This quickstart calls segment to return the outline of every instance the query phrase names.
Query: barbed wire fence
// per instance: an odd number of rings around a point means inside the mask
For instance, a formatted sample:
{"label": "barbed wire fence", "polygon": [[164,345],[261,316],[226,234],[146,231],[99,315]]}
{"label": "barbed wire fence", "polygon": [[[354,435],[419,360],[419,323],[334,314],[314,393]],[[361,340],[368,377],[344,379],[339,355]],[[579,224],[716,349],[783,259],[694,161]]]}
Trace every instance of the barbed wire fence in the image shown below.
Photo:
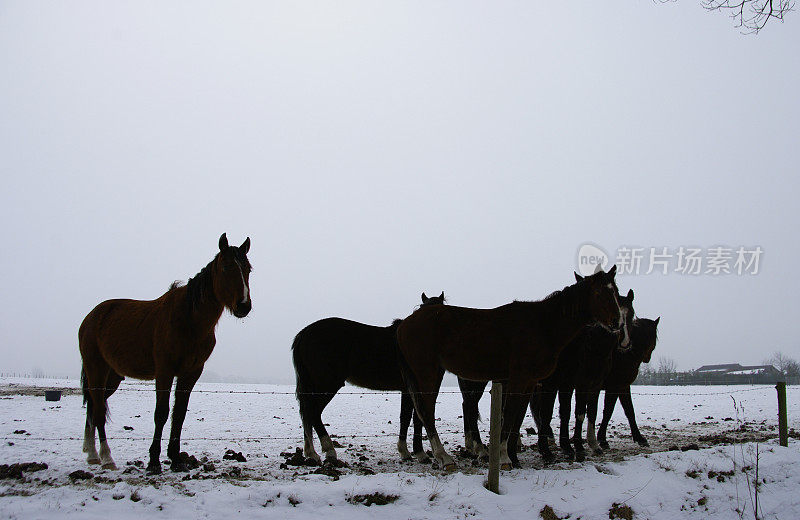
{"label": "barbed wire fence", "polygon": [[[330,395],[332,392],[297,392],[289,390],[264,390],[210,389],[196,388],[190,393],[220,395],[260,395],[267,396]],[[631,395],[648,396],[677,396],[681,397],[714,396],[773,391],[775,387],[768,385],[759,385],[755,387],[706,392],[631,392]],[[244,436],[182,437],[182,441],[217,441],[240,442],[297,441],[303,434],[290,436]],[[25,435],[6,436],[0,436],[2,441],[40,441],[45,442],[68,441],[83,441],[83,436],[44,437]],[[125,392],[154,394],[156,390],[151,383],[128,383],[117,388],[115,392]],[[400,395],[398,391],[360,391],[348,390],[334,393],[335,395],[380,397]],[[391,433],[347,434],[331,434],[332,439],[365,439],[389,437],[397,437],[397,432]],[[150,436],[117,436],[109,435],[108,439],[129,441],[148,442],[152,440]],[[439,395],[462,395],[461,391],[456,389],[431,392]],[[79,394],[82,388],[77,387],[67,387],[60,390],[69,390]],[[490,394],[489,386],[481,394]],[[89,390],[105,390],[105,388],[93,388]],[[176,392],[174,387],[165,391]],[[43,391],[44,387],[32,387]],[[529,395],[508,393],[507,395]],[[19,390],[26,386],[18,386]]]}

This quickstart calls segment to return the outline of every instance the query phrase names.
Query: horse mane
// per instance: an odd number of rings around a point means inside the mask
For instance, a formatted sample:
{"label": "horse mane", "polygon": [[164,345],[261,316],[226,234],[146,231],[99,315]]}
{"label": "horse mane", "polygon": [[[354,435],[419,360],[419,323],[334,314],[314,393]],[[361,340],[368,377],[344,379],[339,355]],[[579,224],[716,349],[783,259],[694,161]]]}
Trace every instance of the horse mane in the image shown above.
{"label": "horse mane", "polygon": [[[186,300],[189,310],[195,310],[199,305],[207,300],[213,299],[216,300],[213,290],[213,271],[212,266],[218,255],[215,255],[215,257],[193,277],[189,279],[186,285]],[[170,288],[178,287],[174,282]]]}

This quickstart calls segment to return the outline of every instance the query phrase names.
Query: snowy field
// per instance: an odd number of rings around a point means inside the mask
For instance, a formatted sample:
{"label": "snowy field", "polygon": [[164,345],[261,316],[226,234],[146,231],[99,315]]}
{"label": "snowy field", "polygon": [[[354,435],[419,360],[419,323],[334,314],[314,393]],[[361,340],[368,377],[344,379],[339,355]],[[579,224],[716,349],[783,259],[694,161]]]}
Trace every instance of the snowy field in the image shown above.
{"label": "snowy field", "polygon": [[[800,388],[788,388],[790,440],[788,449],[777,445],[777,404],[775,387],[633,387],[639,427],[652,446],[641,449],[631,441],[626,418],[618,404],[609,429],[610,451],[579,464],[561,459],[544,470],[536,450],[526,449],[519,457],[524,468],[501,473],[501,495],[496,495],[483,488],[487,465],[458,456],[458,471],[447,474],[432,465],[400,461],[395,448],[400,396],[347,387],[328,406],[323,417],[338,444],[339,458],[348,464],[339,475],[314,474],[316,467],[286,465],[286,455],[302,445],[302,433],[292,386],[200,384],[192,395],[184,427],[182,448],[204,463],[189,473],[146,476],[143,470],[152,433],[155,396],[152,385],[126,381],[110,401],[112,423],[106,428],[118,471],[105,471],[86,465],[81,448],[85,413],[75,380],[0,379],[0,464],[38,462],[47,464],[47,469],[24,472],[22,477],[0,479],[0,518],[187,518],[253,517],[264,518],[307,518],[325,515],[331,519],[385,518],[410,519],[483,518],[539,518],[546,505],[560,518],[607,519],[614,503],[632,508],[633,518],[664,519],[687,518],[741,518],[753,518],[756,465],[758,461],[758,499],[761,518],[800,519],[800,442],[795,437],[800,425]],[[439,431],[447,449],[454,454],[463,443],[460,396],[455,388],[444,388],[437,407]],[[364,506],[362,496],[377,493],[398,497],[391,504]],[[43,388],[69,389],[59,402],[45,402]],[[245,462],[222,458],[228,449],[243,454]],[[92,472],[89,479],[70,478],[77,469]],[[488,418],[489,395],[481,401],[481,415]],[[488,439],[488,420],[481,425],[484,440]],[[523,436],[523,443],[530,447],[536,437]],[[529,415],[522,428],[534,426]],[[166,430],[162,455],[166,458]]]}

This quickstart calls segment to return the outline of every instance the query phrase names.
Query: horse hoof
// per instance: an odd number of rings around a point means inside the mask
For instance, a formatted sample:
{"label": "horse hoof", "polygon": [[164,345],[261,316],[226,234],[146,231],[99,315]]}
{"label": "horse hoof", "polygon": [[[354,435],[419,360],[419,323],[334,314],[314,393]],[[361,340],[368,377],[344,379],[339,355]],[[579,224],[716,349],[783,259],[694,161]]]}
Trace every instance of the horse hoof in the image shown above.
{"label": "horse hoof", "polygon": [[582,452],[576,452],[575,458],[577,462],[581,462],[585,461],[585,452],[580,451]]}
{"label": "horse hoof", "polygon": [[110,470],[115,471],[118,469],[115,463],[112,461],[113,462],[108,462],[104,464],[102,464],[101,468],[105,470]]}
{"label": "horse hoof", "polygon": [[101,462],[100,458],[88,458],[87,461],[88,464],[93,465],[97,465],[101,464]]}
{"label": "horse hoof", "polygon": [[149,475],[157,475],[162,473],[162,468],[160,463],[155,463],[157,464],[148,464],[147,468],[146,469],[146,474]]}
{"label": "horse hoof", "polygon": [[593,451],[594,455],[598,456],[603,455],[603,450],[599,448],[594,448]]}
{"label": "horse hoof", "polygon": [[640,446],[645,447],[649,447],[649,444],[647,440],[643,438],[641,438],[636,441]]}
{"label": "horse hoof", "polygon": [[599,444],[602,449],[604,450],[608,450],[610,449],[610,445],[605,441],[601,441]]}

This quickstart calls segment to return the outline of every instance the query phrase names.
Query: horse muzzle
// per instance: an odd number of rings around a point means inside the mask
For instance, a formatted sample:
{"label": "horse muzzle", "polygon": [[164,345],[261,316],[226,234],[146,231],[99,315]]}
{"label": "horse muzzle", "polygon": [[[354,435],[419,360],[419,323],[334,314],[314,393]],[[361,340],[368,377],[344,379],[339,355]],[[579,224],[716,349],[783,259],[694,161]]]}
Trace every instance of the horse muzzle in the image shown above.
{"label": "horse muzzle", "polygon": [[243,318],[248,315],[252,308],[252,303],[250,299],[246,302],[237,304],[232,311],[233,315],[238,318]]}

